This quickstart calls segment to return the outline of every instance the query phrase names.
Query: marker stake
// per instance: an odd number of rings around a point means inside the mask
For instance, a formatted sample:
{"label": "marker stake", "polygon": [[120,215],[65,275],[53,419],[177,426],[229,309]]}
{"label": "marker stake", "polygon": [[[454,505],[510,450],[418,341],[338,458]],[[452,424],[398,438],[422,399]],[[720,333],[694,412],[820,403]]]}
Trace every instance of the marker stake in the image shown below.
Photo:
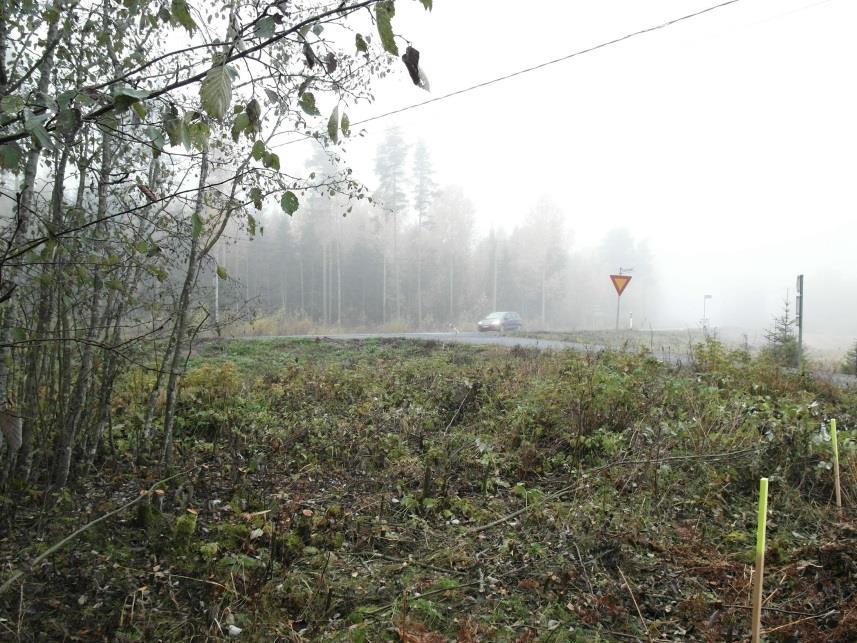
{"label": "marker stake", "polygon": [[837,508],[841,510],[842,504],[841,496],[840,475],[838,449],[837,424],[835,419],[831,419],[830,424],[830,431],[833,455],[834,480],[836,504]]}
{"label": "marker stake", "polygon": [[762,603],[764,562],[766,543],[766,525],[768,490],[768,478],[760,478],[756,544],[755,573],[753,592],[752,617],[752,643],[760,643],[760,626]]}

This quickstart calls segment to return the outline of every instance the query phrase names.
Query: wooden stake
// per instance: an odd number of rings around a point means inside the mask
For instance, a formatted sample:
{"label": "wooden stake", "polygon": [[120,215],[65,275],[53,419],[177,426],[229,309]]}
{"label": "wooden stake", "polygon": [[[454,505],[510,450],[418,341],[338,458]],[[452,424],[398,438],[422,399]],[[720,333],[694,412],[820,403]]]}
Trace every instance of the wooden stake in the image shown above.
{"label": "wooden stake", "polygon": [[833,455],[834,478],[836,507],[841,510],[842,504],[841,496],[840,475],[838,449],[837,424],[835,419],[831,419],[830,424],[830,431]]}
{"label": "wooden stake", "polygon": [[763,582],[766,533],[767,501],[768,493],[768,478],[760,478],[760,484],[758,510],[756,545],[755,574],[753,591],[752,618],[752,643],[759,643],[760,637],[760,622],[762,607]]}

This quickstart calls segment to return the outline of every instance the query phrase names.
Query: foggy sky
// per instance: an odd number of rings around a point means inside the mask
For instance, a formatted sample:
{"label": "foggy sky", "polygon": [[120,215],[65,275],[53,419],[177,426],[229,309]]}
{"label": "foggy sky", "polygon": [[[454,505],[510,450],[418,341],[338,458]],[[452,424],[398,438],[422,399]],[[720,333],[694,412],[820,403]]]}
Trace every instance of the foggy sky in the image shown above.
{"label": "foggy sky", "polygon": [[[655,263],[661,296],[655,320],[664,327],[694,326],[702,315],[703,294],[712,294],[707,310],[714,326],[768,327],[799,272],[806,274],[806,335],[811,342],[850,342],[857,334],[857,268],[850,252],[857,236],[853,182],[857,165],[857,90],[853,81],[857,44],[849,30],[857,21],[857,4],[843,0],[743,0],[729,7],[464,95],[365,125],[365,136],[346,143],[346,158],[371,188],[376,149],[388,127],[399,126],[412,143],[421,137],[429,143],[439,184],[460,184],[476,207],[477,230],[485,234],[494,226],[512,230],[541,195],[563,206],[576,251],[596,246],[610,229],[627,228],[636,239],[647,242]],[[376,103],[348,106],[352,122],[465,87],[678,17],[717,2],[667,0],[642,3],[633,0],[513,2],[509,0],[437,0],[430,14],[417,2],[398,2],[395,28],[418,48],[433,89],[430,95],[412,85],[402,65],[376,85]],[[292,157],[312,143],[288,147]]]}

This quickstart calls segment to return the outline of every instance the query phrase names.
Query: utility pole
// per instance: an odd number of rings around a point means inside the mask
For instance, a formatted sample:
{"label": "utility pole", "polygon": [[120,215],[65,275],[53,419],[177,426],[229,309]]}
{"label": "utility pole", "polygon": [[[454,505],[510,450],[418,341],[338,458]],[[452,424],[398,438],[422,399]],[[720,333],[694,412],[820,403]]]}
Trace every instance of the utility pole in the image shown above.
{"label": "utility pole", "polygon": [[796,321],[798,329],[797,364],[798,372],[802,372],[803,363],[802,354],[803,320],[803,289],[804,275],[800,274],[797,278],[796,287]]}
{"label": "utility pole", "polygon": [[497,239],[495,234],[492,230],[493,246],[492,258],[493,268],[493,278],[492,301],[492,311],[497,311],[497,287],[498,265],[498,258]]}

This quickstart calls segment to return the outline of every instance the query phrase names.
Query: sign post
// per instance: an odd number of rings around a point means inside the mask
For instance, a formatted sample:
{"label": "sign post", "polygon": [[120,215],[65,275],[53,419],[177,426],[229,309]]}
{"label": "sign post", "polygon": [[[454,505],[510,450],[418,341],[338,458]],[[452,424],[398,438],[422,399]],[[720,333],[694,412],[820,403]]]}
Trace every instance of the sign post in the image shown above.
{"label": "sign post", "polygon": [[802,372],[802,348],[803,326],[803,289],[804,275],[800,274],[797,278],[796,287],[796,321],[798,329],[797,363],[798,373]]}
{"label": "sign post", "polygon": [[617,331],[619,328],[619,321],[621,296],[630,281],[632,277],[629,275],[624,275],[621,267],[618,275],[610,275],[611,280],[617,293],[616,327]]}

